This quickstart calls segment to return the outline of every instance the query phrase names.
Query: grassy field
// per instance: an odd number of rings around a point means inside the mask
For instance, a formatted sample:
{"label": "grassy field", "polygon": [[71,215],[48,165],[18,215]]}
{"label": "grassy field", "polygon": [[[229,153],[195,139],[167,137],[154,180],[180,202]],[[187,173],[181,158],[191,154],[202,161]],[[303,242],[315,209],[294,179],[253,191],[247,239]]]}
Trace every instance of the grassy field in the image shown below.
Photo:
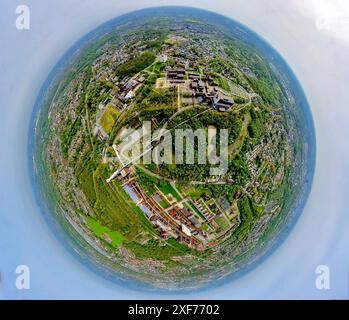
{"label": "grassy field", "polygon": [[119,232],[110,230],[109,228],[102,226],[99,222],[95,220],[90,217],[87,217],[87,219],[88,225],[91,231],[98,237],[105,240],[105,236],[104,238],[103,235],[107,235],[110,240],[112,241],[111,244],[114,248],[117,248],[125,239]]}
{"label": "grassy field", "polygon": [[197,187],[189,189],[186,193],[194,200],[197,200],[205,193],[206,189],[202,187],[198,186]]}
{"label": "grassy field", "polygon": [[169,205],[167,201],[166,200],[162,200],[158,203],[160,204],[162,208],[166,209],[169,208]]}
{"label": "grassy field", "polygon": [[231,90],[230,86],[227,80],[222,77],[216,77],[215,76],[214,81],[218,83],[221,88],[225,91],[229,93]]}
{"label": "grassy field", "polygon": [[100,124],[103,128],[108,134],[110,133],[119,114],[119,113],[113,105],[109,105],[105,111],[103,115],[100,120]]}
{"label": "grassy field", "polygon": [[179,201],[181,200],[181,198],[179,194],[177,192],[170,184],[170,183],[163,181],[161,181],[157,186],[159,189],[161,191],[166,195],[170,194]]}

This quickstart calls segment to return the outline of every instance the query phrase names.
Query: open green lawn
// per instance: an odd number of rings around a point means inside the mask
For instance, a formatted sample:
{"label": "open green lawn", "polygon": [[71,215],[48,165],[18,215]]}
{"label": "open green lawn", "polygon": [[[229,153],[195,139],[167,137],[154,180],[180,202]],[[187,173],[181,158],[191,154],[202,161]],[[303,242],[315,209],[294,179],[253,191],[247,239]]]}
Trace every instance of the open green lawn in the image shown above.
{"label": "open green lawn", "polygon": [[169,205],[167,201],[165,200],[163,200],[158,203],[160,204],[162,208],[166,209],[169,208]]}
{"label": "open green lawn", "polygon": [[119,113],[114,106],[110,105],[109,105],[105,111],[103,115],[100,120],[100,124],[103,128],[108,134],[110,133],[119,114]]}
{"label": "open green lawn", "polygon": [[170,194],[179,201],[181,200],[181,198],[179,194],[177,192],[171,185],[171,184],[166,181],[161,181],[157,186],[159,189],[161,191],[166,195]]}
{"label": "open green lawn", "polygon": [[100,238],[103,239],[103,235],[106,234],[112,241],[111,245],[115,248],[119,246],[125,239],[119,232],[110,230],[109,228],[103,226],[97,221],[90,217],[87,217],[88,226],[95,235]]}

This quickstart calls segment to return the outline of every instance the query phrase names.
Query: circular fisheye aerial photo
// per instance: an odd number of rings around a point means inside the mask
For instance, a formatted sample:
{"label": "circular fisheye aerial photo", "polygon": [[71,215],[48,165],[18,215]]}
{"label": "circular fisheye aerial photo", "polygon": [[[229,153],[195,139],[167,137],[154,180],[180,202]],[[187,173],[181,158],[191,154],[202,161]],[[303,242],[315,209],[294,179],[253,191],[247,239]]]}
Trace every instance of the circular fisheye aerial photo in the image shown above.
{"label": "circular fisheye aerial photo", "polygon": [[66,247],[83,263],[105,277],[117,282],[138,288],[173,290],[190,290],[217,285],[245,274],[260,263],[275,250],[291,231],[303,209],[311,187],[315,162],[315,137],[310,110],[298,81],[282,58],[263,40],[247,28],[223,16],[193,8],[163,7],[134,12],[108,22],[87,35],[68,51],[50,74],[39,95],[34,111],[30,144],[34,189],[45,216]]}

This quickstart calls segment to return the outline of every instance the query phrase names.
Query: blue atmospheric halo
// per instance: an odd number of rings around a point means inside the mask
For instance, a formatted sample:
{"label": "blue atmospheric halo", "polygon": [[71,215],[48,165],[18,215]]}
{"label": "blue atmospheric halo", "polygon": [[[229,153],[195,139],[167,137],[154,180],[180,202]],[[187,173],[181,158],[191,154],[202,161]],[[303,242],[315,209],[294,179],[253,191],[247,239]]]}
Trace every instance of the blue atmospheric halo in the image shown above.
{"label": "blue atmospheric halo", "polygon": [[[216,287],[248,273],[272,254],[288,236],[303,210],[311,189],[315,168],[316,141],[312,115],[306,98],[301,86],[289,66],[274,49],[255,33],[244,26],[226,17],[210,12],[193,8],[179,7],[161,7],[138,11],[118,17],[100,26],[82,38],[71,48],[66,53],[52,70],[40,91],[32,115],[29,136],[29,166],[34,193],[45,218],[56,236],[60,239],[62,244],[82,263],[102,276],[114,282],[139,290],[159,290],[165,293],[176,292],[188,292]],[[73,224],[61,209],[57,195],[50,181],[50,177],[47,173],[47,163],[42,159],[43,142],[46,138],[45,133],[49,124],[47,120],[53,92],[58,91],[57,85],[74,61],[82,51],[116,28],[121,28],[131,22],[149,19],[160,19],[164,17],[173,17],[195,21],[203,21],[208,24],[217,26],[234,37],[254,48],[274,67],[273,72],[288,96],[294,103],[297,116],[297,129],[302,139],[299,147],[301,166],[298,176],[297,191],[281,226],[266,243],[264,248],[258,252],[245,263],[237,266],[229,271],[224,270],[224,274],[219,273],[201,278],[198,283],[184,282],[176,286],[155,286],[150,282],[139,278],[127,270],[122,272],[113,270],[113,265],[92,246],[88,244],[80,234],[75,229]]]}

